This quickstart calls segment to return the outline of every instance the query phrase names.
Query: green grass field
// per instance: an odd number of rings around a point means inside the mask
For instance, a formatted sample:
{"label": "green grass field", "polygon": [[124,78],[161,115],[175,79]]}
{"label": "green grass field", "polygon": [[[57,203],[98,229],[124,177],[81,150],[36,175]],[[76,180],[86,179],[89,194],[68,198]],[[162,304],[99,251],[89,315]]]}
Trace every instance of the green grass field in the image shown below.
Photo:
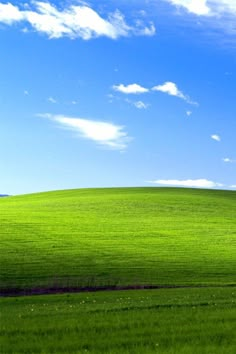
{"label": "green grass field", "polygon": [[0,266],[1,272],[0,289],[60,286],[87,286],[141,284],[170,285],[219,285],[236,283],[236,193],[231,191],[197,190],[166,188],[126,188],[122,189],[100,189],[63,191],[4,198],[0,199]]}
{"label": "green grass field", "polygon": [[32,297],[7,298],[0,301],[1,310],[1,341],[0,352],[5,354],[32,353],[53,353],[57,354],[94,353],[147,354],[151,353],[186,354],[235,354],[236,344],[235,334],[236,328],[236,288],[172,289],[104,292],[92,293],[36,296]]}
{"label": "green grass field", "polygon": [[150,290],[111,291],[91,293],[51,295],[1,298],[0,303],[0,352],[4,354],[13,353],[66,353],[141,353],[185,353],[232,354],[236,352],[234,334],[236,330],[236,192],[228,191],[164,188],[116,188],[60,191],[4,198],[0,198],[0,292],[5,294],[21,290],[69,288],[148,285],[163,286],[183,286],[187,288]]}

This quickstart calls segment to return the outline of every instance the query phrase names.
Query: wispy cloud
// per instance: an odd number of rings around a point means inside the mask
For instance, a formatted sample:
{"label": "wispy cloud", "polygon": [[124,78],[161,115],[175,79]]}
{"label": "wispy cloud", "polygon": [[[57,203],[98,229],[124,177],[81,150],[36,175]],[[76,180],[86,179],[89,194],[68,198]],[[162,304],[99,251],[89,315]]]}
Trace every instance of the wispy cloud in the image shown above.
{"label": "wispy cloud", "polygon": [[224,161],[222,162],[229,163],[235,163],[236,161],[236,160],[234,160],[230,158],[227,157],[222,159]]}
{"label": "wispy cloud", "polygon": [[[235,24],[236,18],[236,0],[164,0],[167,2],[178,8],[180,10],[184,10],[183,13],[188,13],[188,14],[197,16],[201,19],[205,19],[204,24],[212,27],[221,29],[226,33],[230,35],[236,35],[236,28]],[[181,14],[181,11],[178,11],[178,14]]]}
{"label": "wispy cloud", "polygon": [[135,84],[130,84],[126,86],[124,84],[114,85],[113,86],[113,90],[126,94],[139,94],[146,93],[150,90],[146,88],[139,85],[140,84],[133,83]]}
{"label": "wispy cloud", "polygon": [[51,120],[57,123],[66,129],[68,129],[76,133],[80,136],[84,138],[92,140],[101,145],[103,145],[111,149],[120,150],[124,150],[131,139],[126,131],[124,126],[121,126],[108,122],[99,121],[81,118],[75,118],[69,117],[62,115],[42,114],[38,116],[40,116]]}
{"label": "wispy cloud", "polygon": [[57,101],[55,98],[51,97],[50,98],[49,96],[48,101],[54,104],[58,102]]}
{"label": "wispy cloud", "polygon": [[179,6],[184,8],[189,12],[193,13],[197,15],[209,15],[210,11],[211,11],[209,7],[207,5],[207,0],[165,0],[168,2],[174,5],[179,7]]}
{"label": "wispy cloud", "polygon": [[138,109],[146,109],[151,105],[140,100],[138,101],[133,101],[129,99],[125,99],[125,101]]}
{"label": "wispy cloud", "polygon": [[159,91],[167,94],[173,96],[175,96],[182,99],[191,104],[197,104],[197,103],[192,101],[189,97],[180,90],[174,82],[170,82],[168,81],[161,85],[154,86],[152,89],[154,91]]}
{"label": "wispy cloud", "polygon": [[81,5],[71,5],[64,9],[59,9],[54,5],[49,2],[35,1],[31,3],[24,3],[20,6],[17,6],[11,3],[0,3],[0,22],[9,25],[18,24],[22,23],[24,26],[28,23],[38,32],[46,34],[50,38],[58,38],[66,36],[72,39],[77,38],[81,38],[85,40],[101,36],[105,36],[114,39],[124,36],[134,35],[149,36],[153,36],[155,33],[155,27],[151,22],[147,25],[140,21],[136,20],[134,25],[129,25],[126,23],[124,15],[118,10],[112,13],[108,14],[107,18],[104,18],[100,15],[86,3],[82,3]]}
{"label": "wispy cloud", "polygon": [[216,141],[220,142],[221,141],[221,137],[219,135],[215,134],[214,134],[210,136],[212,137],[211,138]]}
{"label": "wispy cloud", "polygon": [[133,102],[134,106],[139,109],[147,109],[149,106],[149,104],[145,103],[142,101],[135,101],[137,102]]}
{"label": "wispy cloud", "polygon": [[189,116],[191,116],[192,115],[192,111],[186,111],[186,115]]}
{"label": "wispy cloud", "polygon": [[210,188],[223,187],[224,185],[220,183],[215,182],[205,179],[197,179],[193,180],[189,179],[190,180],[159,180],[149,181],[149,183],[157,184],[159,185],[174,186],[178,186],[194,188]]}
{"label": "wispy cloud", "polygon": [[234,15],[236,15],[236,4],[235,0],[164,0],[178,7],[182,7],[187,10],[187,11],[196,15],[203,16],[218,16],[227,13]]}
{"label": "wispy cloud", "polygon": [[231,185],[230,188],[236,189],[236,185]]}

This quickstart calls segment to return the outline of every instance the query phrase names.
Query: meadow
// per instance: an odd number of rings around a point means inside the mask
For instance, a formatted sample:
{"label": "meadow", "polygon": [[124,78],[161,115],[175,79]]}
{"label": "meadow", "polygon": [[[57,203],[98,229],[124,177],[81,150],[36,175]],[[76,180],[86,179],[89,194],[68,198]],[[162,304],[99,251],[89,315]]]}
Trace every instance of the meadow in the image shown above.
{"label": "meadow", "polygon": [[[76,354],[87,353],[136,354],[140,353],[195,354],[233,354],[236,350],[235,334],[236,324],[236,193],[232,191],[164,188],[115,188],[111,189],[91,189],[60,191],[10,197],[0,199],[0,304],[0,352],[4,354],[31,353],[47,354],[52,353]],[[153,290],[133,290],[68,293],[69,289],[79,291],[86,286],[94,290],[103,287],[107,289],[126,287],[154,286],[162,288]],[[15,295],[39,292],[65,292],[64,294],[24,296]]]}
{"label": "meadow", "polygon": [[100,189],[60,191],[4,198],[0,199],[0,290],[54,287],[67,287],[127,285],[227,285],[236,283],[236,193],[232,191],[199,190],[166,188],[121,188],[119,189]]}
{"label": "meadow", "polygon": [[0,351],[4,354],[32,353],[79,354],[83,353],[138,354],[160,353],[171,354],[234,354],[236,347],[235,333],[236,329],[236,288],[205,288],[203,289],[172,289],[125,291],[119,291],[73,294],[33,296],[0,299],[1,310]]}

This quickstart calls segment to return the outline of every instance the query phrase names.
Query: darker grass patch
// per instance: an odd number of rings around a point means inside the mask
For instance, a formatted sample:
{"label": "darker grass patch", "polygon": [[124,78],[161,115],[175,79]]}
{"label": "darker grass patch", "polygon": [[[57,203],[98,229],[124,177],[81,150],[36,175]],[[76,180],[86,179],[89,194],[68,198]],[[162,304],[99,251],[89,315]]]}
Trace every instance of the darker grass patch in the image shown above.
{"label": "darker grass patch", "polygon": [[222,286],[216,285],[128,285],[122,286],[118,285],[104,286],[96,286],[74,287],[39,287],[24,289],[20,288],[0,289],[0,296],[3,297],[25,296],[40,295],[60,294],[73,293],[96,292],[103,291],[113,291],[136,290],[144,290],[167,289],[181,289],[188,288],[186,289],[197,288],[216,288],[234,287],[235,284],[220,285]]}

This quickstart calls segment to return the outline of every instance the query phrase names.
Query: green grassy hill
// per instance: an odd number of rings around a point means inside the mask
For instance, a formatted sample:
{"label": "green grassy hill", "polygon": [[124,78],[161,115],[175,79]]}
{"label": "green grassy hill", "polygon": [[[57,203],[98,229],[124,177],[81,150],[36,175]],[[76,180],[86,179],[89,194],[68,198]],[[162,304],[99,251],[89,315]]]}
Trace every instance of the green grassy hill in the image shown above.
{"label": "green grassy hill", "polygon": [[89,189],[60,191],[19,196],[0,199],[0,290],[17,288],[26,289],[37,287],[46,287],[132,285],[150,284],[155,285],[219,285],[236,284],[236,192],[228,191],[164,188],[116,188],[112,189]]}

